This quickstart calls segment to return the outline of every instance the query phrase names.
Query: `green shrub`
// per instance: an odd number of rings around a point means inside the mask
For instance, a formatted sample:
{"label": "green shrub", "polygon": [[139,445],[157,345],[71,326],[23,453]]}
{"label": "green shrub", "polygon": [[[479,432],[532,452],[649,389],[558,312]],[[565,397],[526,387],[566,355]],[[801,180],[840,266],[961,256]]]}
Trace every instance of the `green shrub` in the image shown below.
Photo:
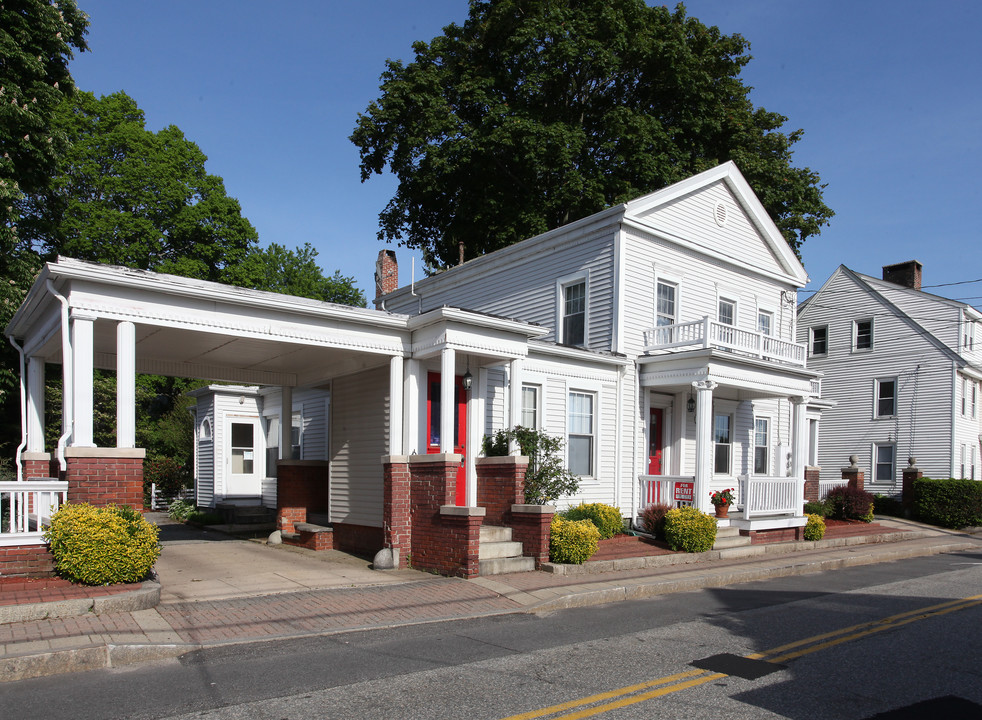
{"label": "green shrub", "polygon": [[188,514],[184,522],[200,525],[215,525],[224,523],[224,518],[221,513],[203,510],[194,510]]}
{"label": "green shrub", "polygon": [[804,511],[805,515],[818,515],[823,518],[828,516],[829,512],[829,508],[826,502],[822,501],[809,501],[804,504]]}
{"label": "green shrub", "polygon": [[615,507],[601,503],[596,503],[582,504],[571,507],[562,514],[564,518],[571,521],[590,520],[599,530],[601,539],[607,539],[623,532],[623,520],[619,509]]}
{"label": "green shrub", "polygon": [[823,517],[817,514],[808,514],[806,524],[804,528],[804,539],[807,541],[817,541],[822,539],[826,530],[826,526]]}
{"label": "green shrub", "polygon": [[665,515],[671,509],[669,505],[664,503],[658,503],[646,506],[642,511],[640,516],[641,526],[644,531],[652,535],[658,540],[665,540],[665,535],[664,529],[665,523]]}
{"label": "green shrub", "polygon": [[920,478],[913,483],[913,508],[916,517],[925,522],[943,527],[955,529],[972,526],[982,526],[982,482],[965,479],[940,479]]}
{"label": "green shrub", "polygon": [[905,515],[902,501],[896,498],[878,494],[874,495],[874,504],[877,514],[885,515],[895,517],[902,517]]}
{"label": "green shrub", "polygon": [[712,549],[715,541],[717,530],[717,524],[715,518],[694,508],[688,507],[670,509],[665,516],[665,538],[673,550],[682,550],[688,552],[704,552]]}
{"label": "green shrub", "polygon": [[534,429],[517,426],[511,430],[498,432],[493,436],[485,436],[482,449],[486,457],[508,455],[508,441],[513,438],[517,443],[521,453],[530,459],[524,482],[525,503],[541,505],[548,504],[561,497],[574,495],[579,487],[579,479],[569,471],[565,464],[562,451],[564,440],[560,437],[554,437]]}
{"label": "green shrub", "polygon": [[44,535],[55,561],[58,573],[68,579],[90,585],[101,585],[136,582],[145,578],[159,556],[158,528],[131,508],[111,506],[99,508],[86,504],[65,503],[52,517],[50,526]]}
{"label": "green shrub", "polygon": [[550,537],[550,561],[559,563],[581,564],[590,558],[597,550],[600,537],[600,532],[592,522],[587,520],[575,521],[565,520],[557,515],[553,518]]}
{"label": "green shrub", "polygon": [[182,489],[193,487],[193,478],[189,467],[169,457],[162,457],[156,460],[144,462],[144,502],[146,506],[150,507],[150,495],[152,485],[156,485],[159,496],[168,499],[176,497]]}
{"label": "green shrub", "polygon": [[854,519],[866,522],[872,522],[874,515],[874,498],[871,493],[848,486],[840,486],[832,489],[829,493],[825,501],[829,511],[827,516],[837,519]]}
{"label": "green shrub", "polygon": [[196,512],[196,505],[191,501],[182,499],[176,501],[170,505],[168,512],[169,517],[174,520],[180,522],[186,522],[192,513]]}

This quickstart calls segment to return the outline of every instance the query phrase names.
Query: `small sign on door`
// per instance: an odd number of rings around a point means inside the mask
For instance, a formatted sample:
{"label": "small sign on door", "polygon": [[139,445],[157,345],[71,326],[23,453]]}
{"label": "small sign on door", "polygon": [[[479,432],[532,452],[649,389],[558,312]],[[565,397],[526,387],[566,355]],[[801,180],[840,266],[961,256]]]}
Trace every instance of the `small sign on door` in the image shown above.
{"label": "small sign on door", "polygon": [[674,500],[677,502],[681,501],[688,502],[694,502],[694,482],[676,482],[674,485]]}

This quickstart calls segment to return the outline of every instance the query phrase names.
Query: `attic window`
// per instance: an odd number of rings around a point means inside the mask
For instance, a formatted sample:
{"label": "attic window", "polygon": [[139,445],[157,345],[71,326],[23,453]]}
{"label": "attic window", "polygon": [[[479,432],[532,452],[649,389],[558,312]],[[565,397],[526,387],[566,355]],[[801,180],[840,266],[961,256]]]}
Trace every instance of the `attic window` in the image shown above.
{"label": "attic window", "polygon": [[713,213],[715,222],[719,227],[723,227],[726,225],[727,217],[727,209],[723,202],[719,202],[715,205]]}

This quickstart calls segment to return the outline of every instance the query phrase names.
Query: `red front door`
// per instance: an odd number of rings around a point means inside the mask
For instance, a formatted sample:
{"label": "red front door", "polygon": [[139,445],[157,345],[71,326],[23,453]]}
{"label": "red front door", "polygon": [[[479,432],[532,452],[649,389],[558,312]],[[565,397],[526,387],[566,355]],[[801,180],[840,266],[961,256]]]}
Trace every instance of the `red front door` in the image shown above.
{"label": "red front door", "polygon": [[[441,375],[437,373],[429,373],[427,395],[427,454],[436,454],[441,452]],[[453,452],[466,455],[465,441],[466,435],[466,392],[463,387],[462,376],[456,376],[455,381],[454,403],[456,408],[453,426]],[[466,472],[463,463],[457,472],[455,504],[463,507],[466,503]]]}
{"label": "red front door", "polygon": [[662,475],[663,434],[663,409],[659,408],[650,408],[649,425],[649,458],[648,475]]}

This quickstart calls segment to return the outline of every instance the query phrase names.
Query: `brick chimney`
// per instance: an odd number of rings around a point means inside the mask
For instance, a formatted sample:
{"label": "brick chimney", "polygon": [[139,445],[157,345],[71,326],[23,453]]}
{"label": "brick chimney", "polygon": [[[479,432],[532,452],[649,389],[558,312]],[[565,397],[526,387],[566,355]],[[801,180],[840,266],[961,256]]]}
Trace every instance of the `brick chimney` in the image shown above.
{"label": "brick chimney", "polygon": [[376,287],[376,299],[395,291],[399,287],[398,278],[398,269],[396,257],[394,250],[380,250],[376,263],[375,277]]}
{"label": "brick chimney", "polygon": [[923,266],[918,260],[912,260],[882,267],[882,276],[883,280],[917,290],[921,290],[922,278],[922,270]]}

